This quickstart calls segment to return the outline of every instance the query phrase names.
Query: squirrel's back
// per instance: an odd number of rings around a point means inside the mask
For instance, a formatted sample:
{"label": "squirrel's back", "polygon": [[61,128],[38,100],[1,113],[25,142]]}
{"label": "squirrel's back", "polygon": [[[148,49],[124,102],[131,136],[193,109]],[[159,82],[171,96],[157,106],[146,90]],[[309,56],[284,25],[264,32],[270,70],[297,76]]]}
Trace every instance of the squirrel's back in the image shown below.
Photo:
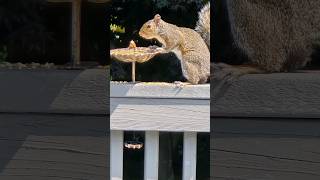
{"label": "squirrel's back", "polygon": [[197,24],[195,28],[195,30],[199,33],[206,43],[209,49],[210,49],[210,2],[204,6],[198,14],[199,17],[198,18]]}
{"label": "squirrel's back", "polygon": [[209,48],[206,47],[205,39],[204,41],[198,39],[202,39],[201,35],[192,29],[183,27],[179,27],[179,31],[185,36],[183,37],[188,37],[184,39],[186,43],[185,44],[186,48],[189,49],[197,50],[197,52],[200,52],[205,58],[210,59],[210,55]]}

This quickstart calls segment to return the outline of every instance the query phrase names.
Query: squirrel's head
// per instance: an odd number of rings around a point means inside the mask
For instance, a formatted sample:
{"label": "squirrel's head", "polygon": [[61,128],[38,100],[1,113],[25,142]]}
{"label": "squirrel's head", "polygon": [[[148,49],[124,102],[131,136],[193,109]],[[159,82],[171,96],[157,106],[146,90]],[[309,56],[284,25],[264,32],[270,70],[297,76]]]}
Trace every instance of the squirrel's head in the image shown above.
{"label": "squirrel's head", "polygon": [[158,29],[162,20],[161,21],[161,16],[158,14],[156,14],[153,19],[152,19],[148,21],[144,24],[143,25],[140,30],[139,33],[140,36],[146,39],[151,39],[156,38],[156,37],[158,34]]}

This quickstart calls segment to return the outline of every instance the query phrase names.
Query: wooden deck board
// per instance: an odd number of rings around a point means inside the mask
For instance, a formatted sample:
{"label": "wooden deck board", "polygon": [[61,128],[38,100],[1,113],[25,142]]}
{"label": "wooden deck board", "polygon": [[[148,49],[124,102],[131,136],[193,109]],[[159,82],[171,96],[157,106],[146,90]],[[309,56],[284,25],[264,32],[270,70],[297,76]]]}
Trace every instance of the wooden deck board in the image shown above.
{"label": "wooden deck board", "polygon": [[108,88],[109,90],[107,75],[109,70],[103,69],[75,70],[7,70],[2,69],[0,72],[0,83],[6,85],[1,87],[0,94],[0,179],[9,180],[35,180],[39,179],[54,180],[79,180],[90,179],[105,180],[109,175],[109,153],[108,149],[109,145],[109,107]]}
{"label": "wooden deck board", "polygon": [[108,178],[109,158],[107,149],[108,143],[106,134],[107,124],[106,117],[82,116],[74,116],[58,115],[54,116],[42,115],[33,115],[29,116],[21,115],[6,115],[0,114],[0,179],[21,179],[19,180],[31,179],[102,179]]}
{"label": "wooden deck board", "polygon": [[245,119],[211,118],[212,127],[210,147],[210,161],[211,179],[236,179],[247,180],[256,179],[273,180],[292,179],[296,180],[301,179],[315,180],[320,178],[320,122],[315,120],[295,119],[290,123],[288,119],[276,119],[272,120],[268,119]]}
{"label": "wooden deck board", "polygon": [[[211,116],[218,117],[270,117],[293,118],[320,118],[320,73],[316,71],[312,71],[308,73],[284,73],[262,74],[252,74],[243,76],[234,82],[229,86],[224,86],[221,91],[211,91]],[[215,89],[214,84],[211,89]]]}
{"label": "wooden deck board", "polygon": [[6,86],[1,86],[0,95],[1,102],[0,105],[0,112],[7,112],[22,113],[26,112],[43,113],[48,113],[99,114],[104,115],[109,113],[109,85],[107,77],[109,70],[105,69],[72,70],[6,70],[0,69],[0,83]]}
{"label": "wooden deck board", "polygon": [[314,180],[320,179],[320,108],[320,77],[318,72],[309,72],[305,73],[288,73],[258,74],[246,75],[237,80],[230,86],[217,93],[217,91],[211,91],[211,122],[210,163],[211,179],[218,180],[281,180],[286,179],[299,180],[303,179]]}

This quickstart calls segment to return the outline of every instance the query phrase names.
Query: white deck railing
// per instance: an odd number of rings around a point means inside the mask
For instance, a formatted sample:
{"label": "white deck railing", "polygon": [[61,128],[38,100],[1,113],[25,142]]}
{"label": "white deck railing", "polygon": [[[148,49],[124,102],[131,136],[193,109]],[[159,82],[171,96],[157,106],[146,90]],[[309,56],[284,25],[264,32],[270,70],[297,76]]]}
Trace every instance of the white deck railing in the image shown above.
{"label": "white deck railing", "polygon": [[144,180],[158,180],[159,149],[159,131],[170,132],[184,132],[183,151],[183,180],[196,180],[197,132],[210,132],[210,84],[200,85],[187,85],[183,87],[178,87],[174,84],[162,83],[135,83],[137,84],[111,82],[110,87],[110,110],[111,114],[110,119],[111,140],[110,147],[110,180],[122,180],[123,174],[123,149],[124,131],[145,131],[145,142],[144,146],[145,150],[144,165]]}

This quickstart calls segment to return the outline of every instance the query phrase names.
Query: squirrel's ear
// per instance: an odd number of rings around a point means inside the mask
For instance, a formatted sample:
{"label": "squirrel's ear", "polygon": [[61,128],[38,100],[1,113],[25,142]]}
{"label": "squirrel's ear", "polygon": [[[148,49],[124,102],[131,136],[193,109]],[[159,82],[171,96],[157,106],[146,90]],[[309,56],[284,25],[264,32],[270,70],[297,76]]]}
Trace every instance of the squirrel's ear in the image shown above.
{"label": "squirrel's ear", "polygon": [[154,22],[158,25],[161,19],[161,16],[158,14],[157,13],[154,17]]}

